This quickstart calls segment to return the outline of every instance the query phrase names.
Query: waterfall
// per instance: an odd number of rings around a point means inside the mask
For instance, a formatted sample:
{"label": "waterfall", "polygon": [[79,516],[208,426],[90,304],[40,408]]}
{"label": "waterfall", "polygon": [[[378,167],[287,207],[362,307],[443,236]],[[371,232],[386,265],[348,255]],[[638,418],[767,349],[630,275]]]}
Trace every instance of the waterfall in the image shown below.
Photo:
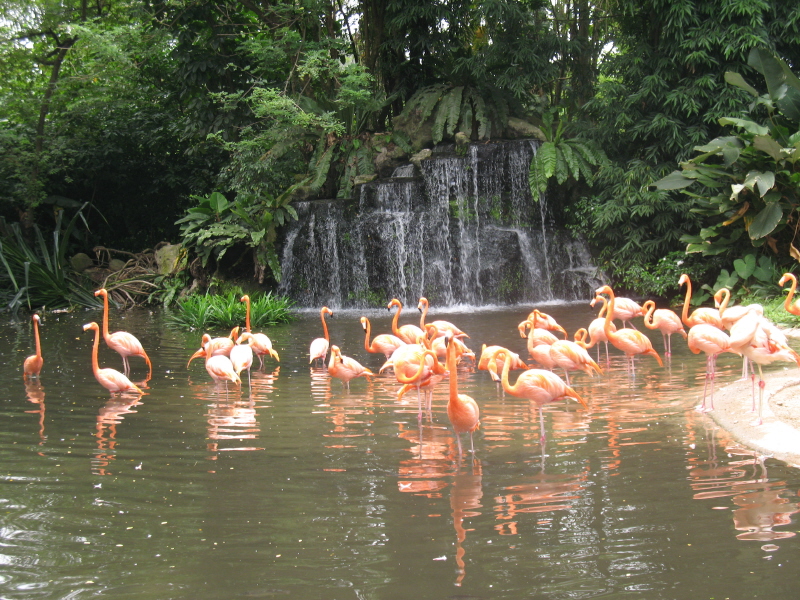
{"label": "waterfall", "polygon": [[384,306],[393,296],[412,304],[422,295],[439,306],[531,303],[590,299],[598,284],[586,244],[551,222],[545,198],[533,202],[528,184],[528,168],[537,144],[524,140],[469,145],[463,155],[450,146],[437,147],[429,159],[421,161],[419,169],[407,164],[395,170],[392,177],[358,186],[355,199],[295,202],[299,219],[285,229],[281,263],[283,276],[279,291],[305,307],[360,308]]}

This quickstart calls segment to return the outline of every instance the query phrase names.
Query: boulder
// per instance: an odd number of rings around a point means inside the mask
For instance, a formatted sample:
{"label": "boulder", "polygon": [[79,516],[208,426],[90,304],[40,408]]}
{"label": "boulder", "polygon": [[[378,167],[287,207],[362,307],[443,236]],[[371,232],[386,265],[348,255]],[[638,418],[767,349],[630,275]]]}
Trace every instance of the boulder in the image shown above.
{"label": "boulder", "polygon": [[533,138],[543,142],[548,140],[540,128],[533,124],[515,117],[510,117],[508,121],[505,132],[507,138],[512,139]]}
{"label": "boulder", "polygon": [[71,265],[73,269],[77,272],[82,272],[89,268],[93,266],[94,262],[87,254],[83,253],[76,253],[70,260]]}
{"label": "boulder", "polygon": [[109,269],[114,272],[122,270],[126,266],[126,261],[119,259],[113,259],[109,261]]}
{"label": "boulder", "polygon": [[155,250],[155,258],[157,266],[158,274],[167,276],[176,274],[185,268],[187,259],[185,249],[179,244],[166,244],[159,247]]}
{"label": "boulder", "polygon": [[410,162],[418,169],[421,169],[420,165],[421,161],[429,158],[432,154],[432,150],[427,148],[420,151],[415,154],[410,158]]}

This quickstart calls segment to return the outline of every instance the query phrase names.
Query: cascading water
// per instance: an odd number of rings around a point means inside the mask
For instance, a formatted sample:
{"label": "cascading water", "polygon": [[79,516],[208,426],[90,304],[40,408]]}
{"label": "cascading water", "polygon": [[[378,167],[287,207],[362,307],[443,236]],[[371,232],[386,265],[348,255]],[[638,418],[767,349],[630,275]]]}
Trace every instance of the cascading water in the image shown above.
{"label": "cascading water", "polygon": [[463,156],[451,147],[437,147],[430,158],[421,162],[419,170],[410,165],[398,168],[390,179],[372,181],[357,188],[357,200],[296,202],[299,219],[287,229],[283,247],[281,292],[306,307],[361,308],[381,306],[394,296],[410,304],[423,294],[438,306],[532,303],[560,300],[584,300],[592,297],[598,283],[586,245],[551,223],[545,199],[533,202],[527,180],[528,168],[536,146],[529,140],[470,145]]}

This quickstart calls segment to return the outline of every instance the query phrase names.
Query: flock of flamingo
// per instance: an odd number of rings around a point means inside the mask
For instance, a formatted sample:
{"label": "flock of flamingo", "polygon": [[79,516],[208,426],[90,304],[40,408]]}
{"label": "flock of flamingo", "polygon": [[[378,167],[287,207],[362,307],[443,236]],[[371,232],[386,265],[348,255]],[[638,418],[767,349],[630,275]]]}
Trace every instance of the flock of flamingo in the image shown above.
{"label": "flock of flamingo", "polygon": [[[647,336],[634,327],[631,320],[642,315],[646,327],[662,332],[665,355],[671,355],[671,334],[677,333],[686,339],[691,352],[707,354],[703,401],[697,410],[712,411],[717,355],[728,352],[744,356],[743,377],[750,371],[753,383],[753,413],[756,409],[755,374],[748,361],[759,366],[759,396],[757,424],[761,424],[764,382],[761,367],[780,360],[800,364],[800,355],[790,348],[784,334],[764,316],[760,304],[729,306],[730,291],[724,288],[715,293],[715,308],[699,308],[689,313],[692,290],[690,278],[684,274],[677,283],[687,289],[681,317],[669,309],[656,309],[653,300],[640,305],[631,299],[616,296],[608,284],[598,288],[591,304],[602,303],[597,319],[575,333],[573,342],[567,339],[567,331],[548,315],[534,309],[518,327],[532,359],[543,368],[531,368],[519,355],[500,345],[484,345],[476,367],[485,371],[509,394],[535,402],[539,408],[541,432],[540,439],[544,443],[543,405],[568,396],[587,406],[585,401],[570,385],[570,370],[603,375],[603,370],[587,351],[597,345],[597,361],[600,361],[600,341],[604,343],[608,363],[608,343],[625,353],[629,371],[634,374],[636,355],[650,355],[663,367],[662,359]],[[476,400],[458,392],[457,365],[465,356],[475,362],[475,355],[462,341],[470,336],[448,321],[426,321],[429,306],[427,298],[419,298],[420,326],[398,323],[403,306],[396,298],[386,308],[395,309],[390,333],[372,336],[368,317],[359,319],[365,332],[364,348],[368,353],[385,354],[386,360],[379,373],[391,368],[401,386],[398,398],[416,387],[418,399],[418,420],[422,421],[423,407],[430,415],[433,387],[449,375],[449,398],[446,412],[457,437],[460,456],[462,452],[460,434],[468,433],[474,455],[473,432],[480,426],[480,411]],[[250,296],[244,295],[240,301],[246,304],[245,331],[236,326],[228,337],[202,336],[201,347],[188,359],[205,358],[206,370],[214,381],[241,385],[242,370],[249,373],[256,355],[262,368],[265,355],[281,361],[268,336],[250,331]],[[100,328],[95,321],[83,326],[84,331],[93,330],[92,368],[96,380],[112,394],[145,393],[129,379],[129,356],[143,357],[152,376],[152,363],[138,339],[127,331],[108,332],[109,309],[106,289],[95,291],[104,301],[102,335],[108,347],[122,355],[123,372],[98,366]],[[319,311],[324,335],[310,342],[309,364],[318,361],[323,365],[330,350],[327,372],[348,387],[351,379],[377,375],[331,344],[325,317],[334,313],[326,306]],[[32,315],[36,353],[24,360],[23,379],[39,378],[43,363],[39,334],[40,316]],[[777,282],[782,286],[791,281],[791,288],[783,306],[788,312],[800,316],[800,301],[792,303],[798,279],[788,272]],[[508,378],[511,369],[524,369],[513,385]],[[564,369],[564,380],[552,370],[556,368]],[[612,321],[620,319],[624,326],[619,330]]]}

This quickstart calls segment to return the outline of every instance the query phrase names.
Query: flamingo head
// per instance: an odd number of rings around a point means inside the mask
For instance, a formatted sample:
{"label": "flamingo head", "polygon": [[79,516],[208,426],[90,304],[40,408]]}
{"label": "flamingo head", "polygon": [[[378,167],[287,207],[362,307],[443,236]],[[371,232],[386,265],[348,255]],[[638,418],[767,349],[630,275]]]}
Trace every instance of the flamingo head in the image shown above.
{"label": "flamingo head", "polygon": [[362,316],[360,319],[361,324],[362,328],[366,331],[368,326],[368,321],[367,317]]}
{"label": "flamingo head", "polygon": [[423,297],[422,296],[419,300],[418,306],[418,310],[422,312],[425,308],[428,308],[429,304],[427,298]]}
{"label": "flamingo head", "polygon": [[690,282],[690,279],[688,275],[684,273],[685,274],[681,274],[680,278],[678,283],[679,287],[685,284]]}
{"label": "flamingo head", "polygon": [[787,281],[791,281],[796,282],[796,278],[794,274],[790,273],[784,273],[778,282],[778,284],[782,287],[784,286]]}
{"label": "flamingo head", "polygon": [[387,307],[388,310],[391,311],[392,307],[397,307],[401,309],[402,309],[402,305],[400,301],[396,298],[393,298],[390,302]]}
{"label": "flamingo head", "polygon": [[726,294],[729,296],[731,292],[726,288],[722,288],[716,292],[713,297],[715,303],[715,307],[719,308]]}
{"label": "flamingo head", "polygon": [[99,289],[94,292],[94,296],[102,296],[107,299],[107,290],[104,288],[100,288],[102,289]]}
{"label": "flamingo head", "polygon": [[[603,294],[607,294],[610,297],[614,298],[614,293],[612,288],[607,285],[603,285],[595,291],[597,297]],[[601,298],[596,297],[595,300],[600,300]]]}
{"label": "flamingo head", "polygon": [[86,331],[90,329],[95,330],[99,330],[99,325],[95,322],[91,322],[84,325],[83,326],[83,330]]}
{"label": "flamingo head", "polygon": [[38,313],[34,313],[32,316],[32,320],[36,322],[37,324],[40,323],[40,317]]}
{"label": "flamingo head", "polygon": [[322,316],[327,315],[331,317],[333,317],[333,311],[329,308],[327,306],[323,306],[320,312]]}
{"label": "flamingo head", "polygon": [[244,295],[240,298],[240,302],[243,302],[248,304],[250,303],[250,299],[249,295]]}
{"label": "flamingo head", "polygon": [[239,336],[239,332],[240,328],[239,326],[235,326],[231,331],[229,337],[230,339],[234,340]]}

